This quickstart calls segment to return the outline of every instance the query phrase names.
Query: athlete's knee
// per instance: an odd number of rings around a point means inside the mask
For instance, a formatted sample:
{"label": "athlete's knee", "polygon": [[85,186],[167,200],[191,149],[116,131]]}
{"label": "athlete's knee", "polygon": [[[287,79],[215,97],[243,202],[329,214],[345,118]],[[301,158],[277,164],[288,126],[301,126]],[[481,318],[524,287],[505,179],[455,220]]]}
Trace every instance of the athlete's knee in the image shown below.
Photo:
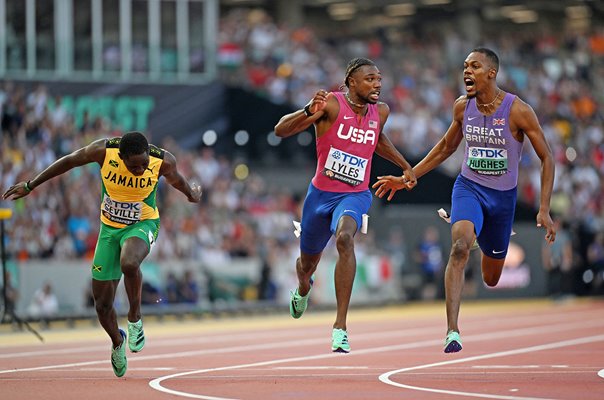
{"label": "athlete's knee", "polygon": [[466,262],[469,257],[470,250],[470,246],[467,242],[462,239],[457,239],[452,245],[451,251],[450,255],[453,260]]}
{"label": "athlete's knee", "polygon": [[486,285],[490,287],[495,287],[498,283],[500,279],[502,271],[502,267],[486,267],[488,268],[483,268],[482,273],[483,280]]}
{"label": "athlete's knee", "polygon": [[113,308],[113,304],[111,301],[107,301],[100,299],[95,299],[95,310],[98,316],[105,316],[111,313]]}
{"label": "athlete's knee", "polygon": [[354,251],[354,239],[353,235],[347,232],[342,232],[337,235],[336,240],[336,246],[339,253],[350,252]]}
{"label": "athlete's knee", "polygon": [[320,256],[316,257],[307,257],[303,258],[299,256],[296,261],[296,268],[299,273],[306,274],[313,274],[316,269],[320,260]]}
{"label": "athlete's knee", "polygon": [[486,285],[490,287],[495,287],[498,283],[500,277],[498,276],[487,276],[483,275],[483,280]]}
{"label": "athlete's knee", "polygon": [[140,264],[141,263],[136,260],[130,257],[121,257],[120,262],[121,269],[123,274],[126,275],[130,275],[139,273]]}

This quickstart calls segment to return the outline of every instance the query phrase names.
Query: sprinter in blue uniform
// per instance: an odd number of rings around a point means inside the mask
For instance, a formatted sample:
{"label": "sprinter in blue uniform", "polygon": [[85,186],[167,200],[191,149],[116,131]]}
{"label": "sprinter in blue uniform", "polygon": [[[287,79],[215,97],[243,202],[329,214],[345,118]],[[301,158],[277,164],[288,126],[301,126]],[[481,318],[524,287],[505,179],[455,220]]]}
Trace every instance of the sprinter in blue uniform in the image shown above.
{"label": "sprinter in blue uniform", "polygon": [[[452,246],[445,274],[447,332],[444,347],[445,353],[458,352],[463,348],[459,332],[458,318],[464,279],[464,271],[473,242],[477,240],[482,252],[482,278],[489,287],[497,285],[502,272],[512,229],[515,208],[518,166],[524,140],[527,136],[541,162],[541,189],[539,210],[536,218],[537,226],[546,228],[545,240],[550,243],[554,241],[556,233],[550,213],[550,201],[554,178],[554,161],[551,151],[532,107],[516,96],[499,88],[496,81],[499,68],[499,58],[492,50],[485,48],[476,48],[469,54],[464,63],[463,76],[466,93],[455,101],[453,108],[454,118],[446,133],[428,154],[414,168],[415,175],[418,179],[439,165],[455,152],[462,140],[465,139],[464,162],[453,189],[451,219]],[[404,177],[383,176],[373,185],[379,198],[387,194],[390,201],[396,191],[404,188]]]}

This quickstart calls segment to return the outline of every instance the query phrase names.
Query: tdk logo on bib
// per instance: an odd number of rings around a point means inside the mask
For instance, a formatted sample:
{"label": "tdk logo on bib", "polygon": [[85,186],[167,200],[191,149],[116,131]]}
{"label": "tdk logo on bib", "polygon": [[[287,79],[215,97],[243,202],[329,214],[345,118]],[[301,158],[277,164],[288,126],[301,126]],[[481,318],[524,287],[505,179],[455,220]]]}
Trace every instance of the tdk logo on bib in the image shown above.
{"label": "tdk logo on bib", "polygon": [[362,183],[364,179],[368,163],[368,159],[362,158],[332,147],[330,150],[323,169],[323,174],[331,179],[338,180],[352,186],[356,186]]}
{"label": "tdk logo on bib", "polygon": [[349,165],[364,168],[367,160],[350,154],[335,150],[333,154],[333,158],[336,160],[340,161]]}
{"label": "tdk logo on bib", "polygon": [[508,164],[507,150],[503,149],[478,147],[470,147],[468,150],[467,164],[471,169],[480,174],[489,175],[501,175],[507,172]]}
{"label": "tdk logo on bib", "polygon": [[470,152],[472,157],[491,158],[507,158],[507,151],[504,149],[498,149],[482,148],[472,147]]}

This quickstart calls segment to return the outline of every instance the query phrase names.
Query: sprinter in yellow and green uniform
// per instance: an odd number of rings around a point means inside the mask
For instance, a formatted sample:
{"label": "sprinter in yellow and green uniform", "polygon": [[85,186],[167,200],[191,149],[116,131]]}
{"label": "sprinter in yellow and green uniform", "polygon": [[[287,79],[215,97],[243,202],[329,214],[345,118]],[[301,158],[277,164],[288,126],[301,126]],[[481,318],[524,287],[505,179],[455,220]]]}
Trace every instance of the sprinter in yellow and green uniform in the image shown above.
{"label": "sprinter in yellow and green uniform", "polygon": [[[150,144],[141,132],[129,132],[118,138],[100,139],[57,160],[31,180],[13,185],[3,195],[4,199],[16,199],[26,196],[43,183],[76,167],[95,162],[101,166],[102,196],[100,209],[101,227],[92,266],[92,287],[97,315],[100,323],[112,340],[111,362],[115,376],[122,377],[127,371],[127,361],[124,343],[127,339],[131,352],[141,351],[145,343],[141,314],[141,299],[142,277],[140,266],[157,237],[160,224],[159,212],[156,203],[156,192],[159,179],[162,175],[169,184],[186,195],[190,202],[199,203],[201,196],[201,187],[190,183],[177,171],[176,158],[169,152]],[[129,303],[128,322],[128,335],[118,326],[116,312],[113,305],[118,284],[123,273]]]}

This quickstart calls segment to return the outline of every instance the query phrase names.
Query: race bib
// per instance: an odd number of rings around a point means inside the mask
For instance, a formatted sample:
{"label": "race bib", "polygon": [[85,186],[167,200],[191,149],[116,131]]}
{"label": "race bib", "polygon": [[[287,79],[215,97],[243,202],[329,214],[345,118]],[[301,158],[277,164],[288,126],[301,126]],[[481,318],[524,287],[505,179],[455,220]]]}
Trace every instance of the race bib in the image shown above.
{"label": "race bib", "polygon": [[131,225],[141,220],[143,204],[142,202],[120,202],[112,199],[105,193],[102,204],[102,212],[105,217],[106,218],[113,222],[119,223],[127,225]]}
{"label": "race bib", "polygon": [[508,163],[507,150],[505,149],[475,147],[470,147],[468,152],[467,163],[469,168],[480,174],[489,175],[501,175],[506,173],[508,169]]}
{"label": "race bib", "polygon": [[368,161],[367,159],[350,154],[332,147],[331,147],[322,173],[331,179],[338,180],[352,186],[360,185],[364,180]]}

